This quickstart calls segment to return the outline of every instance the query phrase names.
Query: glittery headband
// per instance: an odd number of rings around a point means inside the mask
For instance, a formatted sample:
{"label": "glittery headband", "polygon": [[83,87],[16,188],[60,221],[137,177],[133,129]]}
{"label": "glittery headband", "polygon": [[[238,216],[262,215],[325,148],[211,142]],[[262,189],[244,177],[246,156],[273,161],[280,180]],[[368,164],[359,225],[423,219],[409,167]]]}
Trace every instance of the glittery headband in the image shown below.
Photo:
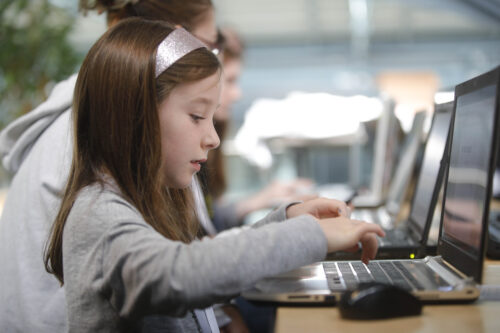
{"label": "glittery headband", "polygon": [[155,77],[157,77],[170,66],[186,54],[196,49],[201,48],[206,46],[183,28],[177,28],[168,35],[159,45],[157,49],[156,62]]}

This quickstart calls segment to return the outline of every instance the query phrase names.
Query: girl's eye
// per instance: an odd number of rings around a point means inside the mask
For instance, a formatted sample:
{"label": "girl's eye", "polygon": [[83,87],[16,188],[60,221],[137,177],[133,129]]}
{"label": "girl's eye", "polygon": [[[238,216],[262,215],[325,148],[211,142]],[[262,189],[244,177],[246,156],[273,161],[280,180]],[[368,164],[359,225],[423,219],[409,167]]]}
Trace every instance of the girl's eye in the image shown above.
{"label": "girl's eye", "polygon": [[194,114],[192,114],[190,115],[194,122],[197,122],[201,120],[205,119],[205,118],[198,116]]}

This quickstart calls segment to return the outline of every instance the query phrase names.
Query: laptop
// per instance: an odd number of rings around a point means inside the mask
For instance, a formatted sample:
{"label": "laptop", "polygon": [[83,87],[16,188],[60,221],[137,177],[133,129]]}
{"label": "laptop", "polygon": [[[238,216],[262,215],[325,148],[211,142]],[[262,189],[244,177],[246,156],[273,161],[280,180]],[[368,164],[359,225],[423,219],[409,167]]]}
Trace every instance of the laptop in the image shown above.
{"label": "laptop", "polygon": [[[418,112],[413,121],[412,127],[405,140],[400,158],[391,182],[386,202],[383,206],[376,208],[357,208],[353,210],[351,218],[376,223],[387,229],[392,229],[395,225],[396,220],[401,208],[403,199],[409,186],[410,180],[414,170],[420,145],[426,116],[425,112]],[[355,201],[353,201],[354,206],[356,207]]]}
{"label": "laptop", "polygon": [[[342,200],[346,200],[355,192],[359,194],[352,200],[355,205],[361,207],[377,207],[384,203],[392,174],[397,142],[397,132],[399,128],[398,121],[394,112],[394,101],[388,98],[383,98],[383,108],[382,113],[376,123],[373,140],[373,153],[371,173],[368,188],[364,189],[359,189],[360,181],[357,176],[350,175],[350,184],[324,184],[317,186],[316,191],[321,197],[333,198]],[[361,154],[362,149],[361,144],[352,148],[357,151],[352,155]]]}
{"label": "laptop", "polygon": [[334,304],[344,291],[356,288],[359,283],[376,280],[385,283],[394,284],[411,291],[416,297],[425,302],[468,302],[476,300],[480,293],[479,285],[482,280],[483,266],[493,174],[499,138],[499,89],[500,67],[456,86],[455,91],[455,105],[450,128],[450,144],[445,150],[446,171],[444,179],[444,193],[441,212],[441,224],[438,245],[438,255],[417,259],[383,260],[372,260],[367,266],[360,261],[325,261],[302,267],[293,271],[261,280],[252,288],[241,294],[250,301],[309,304]]}
{"label": "laptop", "polygon": [[[419,258],[436,252],[436,244],[428,244],[429,231],[433,221],[433,215],[438,199],[444,174],[443,159],[454,103],[435,104],[435,110],[430,129],[426,142],[418,178],[413,196],[408,219],[400,222],[395,228],[385,229],[386,236],[379,239],[379,248],[377,254],[377,259]],[[359,258],[360,253],[336,252],[328,255],[327,260],[341,260]],[[391,221],[384,224],[391,225],[395,222]],[[396,216],[390,216],[393,221]]]}

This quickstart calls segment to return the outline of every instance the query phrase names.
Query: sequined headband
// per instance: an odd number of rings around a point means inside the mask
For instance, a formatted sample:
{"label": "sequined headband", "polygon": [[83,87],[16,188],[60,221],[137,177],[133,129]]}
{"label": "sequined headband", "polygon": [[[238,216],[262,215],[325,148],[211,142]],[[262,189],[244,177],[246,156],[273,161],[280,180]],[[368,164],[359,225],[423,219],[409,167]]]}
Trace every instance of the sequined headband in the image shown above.
{"label": "sequined headband", "polygon": [[168,35],[159,45],[157,49],[156,62],[155,77],[157,77],[164,71],[183,56],[192,51],[199,48],[206,47],[202,42],[197,39],[183,28],[177,28]]}

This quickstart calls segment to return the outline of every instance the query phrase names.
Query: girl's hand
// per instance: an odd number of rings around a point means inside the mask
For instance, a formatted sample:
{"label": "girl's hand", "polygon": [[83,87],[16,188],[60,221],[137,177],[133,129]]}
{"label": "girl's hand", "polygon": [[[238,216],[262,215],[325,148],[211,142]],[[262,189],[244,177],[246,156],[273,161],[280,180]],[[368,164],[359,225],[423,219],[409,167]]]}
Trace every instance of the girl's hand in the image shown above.
{"label": "girl's hand", "polygon": [[359,248],[358,244],[361,243],[362,249],[362,253],[361,260],[366,264],[368,264],[369,260],[374,259],[376,255],[378,247],[378,243],[376,235],[383,237],[386,235],[379,225],[356,220],[352,220],[343,216],[334,218],[322,219],[318,221],[327,239],[328,245],[328,252],[343,251],[356,252]]}
{"label": "girl's hand", "polygon": [[319,219],[338,217],[342,216],[345,217],[350,217],[350,209],[345,202],[338,200],[323,198],[316,198],[297,204],[287,207],[287,217],[290,218],[306,214],[309,214]]}

